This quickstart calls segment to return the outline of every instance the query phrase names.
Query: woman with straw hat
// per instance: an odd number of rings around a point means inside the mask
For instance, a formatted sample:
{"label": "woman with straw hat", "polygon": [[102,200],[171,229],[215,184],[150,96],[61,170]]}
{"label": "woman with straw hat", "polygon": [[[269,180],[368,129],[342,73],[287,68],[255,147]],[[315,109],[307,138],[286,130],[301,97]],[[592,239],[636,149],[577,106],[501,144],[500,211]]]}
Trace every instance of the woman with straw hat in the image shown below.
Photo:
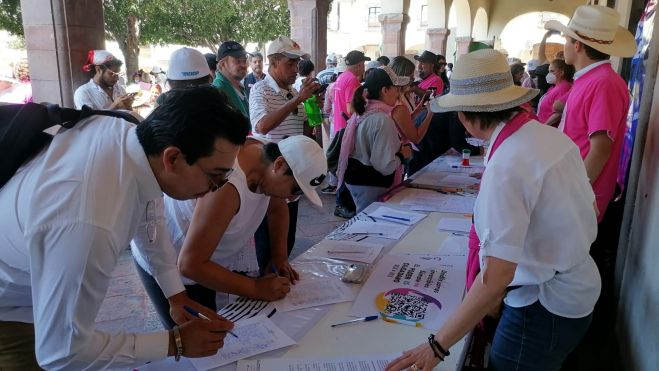
{"label": "woman with straw hat", "polygon": [[429,371],[451,353],[449,348],[466,334],[505,297],[500,320],[495,333],[490,356],[489,368],[495,370],[558,370],[566,357],[578,343],[590,324],[592,311],[600,291],[600,276],[588,251],[596,233],[596,219],[593,194],[577,147],[563,134],[534,120],[531,115],[518,107],[538,94],[537,90],[515,86],[504,56],[495,50],[480,50],[461,56],[452,76],[450,93],[431,102],[435,111],[457,111],[464,126],[474,137],[490,141],[491,145],[485,157],[486,166],[474,212],[474,237],[478,239],[480,271],[461,305],[443,326],[424,343],[408,351],[390,363],[386,370],[411,369]]}

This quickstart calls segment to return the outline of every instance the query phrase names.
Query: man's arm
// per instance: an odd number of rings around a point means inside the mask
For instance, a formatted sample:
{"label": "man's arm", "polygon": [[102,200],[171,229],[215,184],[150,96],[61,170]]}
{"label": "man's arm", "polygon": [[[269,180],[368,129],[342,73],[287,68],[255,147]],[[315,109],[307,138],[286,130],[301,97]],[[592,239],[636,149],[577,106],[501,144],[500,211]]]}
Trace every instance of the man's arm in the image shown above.
{"label": "man's arm", "polygon": [[286,277],[293,283],[299,279],[299,275],[290,265],[288,259],[288,253],[287,246],[289,223],[289,213],[287,203],[282,199],[271,197],[268,208],[267,213],[268,228],[269,232],[271,249],[271,262],[277,269],[280,275]]}
{"label": "man's arm", "polygon": [[595,182],[609,159],[612,151],[613,142],[606,131],[596,131],[590,135],[589,139],[590,143],[590,149],[584,160],[588,177],[592,185]]}
{"label": "man's arm", "polygon": [[[257,121],[255,125],[255,131],[260,134],[266,134],[281,124],[287,116],[297,108],[299,104],[303,102],[312,96],[314,91],[320,87],[320,85],[317,81],[310,79],[306,79],[303,83],[299,94],[290,99],[285,105],[278,109],[271,112],[268,112]],[[266,97],[262,95],[262,91],[259,91],[261,97],[255,97],[254,101],[263,107],[267,107]],[[252,104],[252,97],[258,93],[254,91],[250,95],[250,107]]]}

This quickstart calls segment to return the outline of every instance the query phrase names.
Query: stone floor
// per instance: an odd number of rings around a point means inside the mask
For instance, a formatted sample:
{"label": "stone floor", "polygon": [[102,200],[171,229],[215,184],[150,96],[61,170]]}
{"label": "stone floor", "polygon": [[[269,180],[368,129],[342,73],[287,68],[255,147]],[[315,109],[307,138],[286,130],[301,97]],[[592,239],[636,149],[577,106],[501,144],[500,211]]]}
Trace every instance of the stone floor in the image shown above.
{"label": "stone floor", "polygon": [[[125,331],[136,332],[150,332],[161,330],[162,326],[136,272],[130,251],[126,250],[122,255],[114,271],[106,297],[96,320],[98,329],[113,333]],[[319,241],[346,220],[333,216],[334,204],[334,196],[326,195],[321,195],[324,206],[321,210],[315,207],[303,197],[300,203],[297,227],[296,242],[291,257],[298,256]]]}

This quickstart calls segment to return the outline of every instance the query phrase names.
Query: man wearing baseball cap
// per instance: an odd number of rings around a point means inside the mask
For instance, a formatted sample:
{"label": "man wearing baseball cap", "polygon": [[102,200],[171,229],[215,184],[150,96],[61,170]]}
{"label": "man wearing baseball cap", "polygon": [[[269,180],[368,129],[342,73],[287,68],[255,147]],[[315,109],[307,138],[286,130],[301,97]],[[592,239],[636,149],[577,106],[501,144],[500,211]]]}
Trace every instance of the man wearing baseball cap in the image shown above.
{"label": "man wearing baseball cap", "polygon": [[[269,61],[269,68],[268,73],[264,79],[258,82],[252,87],[249,98],[249,112],[254,136],[263,139],[274,142],[279,142],[285,138],[298,135],[311,134],[311,128],[304,124],[306,116],[302,103],[313,95],[313,92],[321,86],[315,79],[305,79],[299,92],[292,86],[296,79],[298,71],[298,63],[301,57],[309,58],[309,54],[301,50],[300,46],[293,40],[285,36],[280,36],[271,42],[267,50],[267,57]],[[255,240],[258,262],[262,273],[270,260],[270,239],[268,233],[267,216],[259,227],[255,235]],[[298,201],[288,203],[289,218],[289,227],[287,245],[289,255],[295,242],[295,234],[297,222]]]}
{"label": "man wearing baseball cap", "polygon": [[[559,128],[574,141],[579,148],[595,195],[598,211],[598,235],[590,250],[602,277],[602,293],[594,314],[592,329],[607,334],[614,317],[606,312],[615,305],[612,299],[617,238],[606,234],[618,228],[604,228],[602,221],[616,191],[617,166],[621,154],[630,100],[626,83],[612,68],[609,60],[610,56],[629,57],[634,55],[637,47],[633,35],[623,27],[619,26],[620,14],[613,9],[602,6],[579,6],[566,26],[554,20],[547,22],[545,28],[561,32],[566,38],[564,49],[565,63],[575,66],[574,83],[566,103]],[[593,333],[586,337],[598,342],[603,338]]]}
{"label": "man wearing baseball cap", "polygon": [[[439,95],[443,93],[444,87],[443,79],[434,72],[436,67],[439,62],[439,56],[427,50],[425,50],[419,55],[414,56],[414,59],[418,61],[418,66],[417,68],[420,80],[417,85],[418,87],[415,91],[420,100],[424,96],[429,89],[435,89],[435,94]],[[445,63],[445,59],[441,62]]]}
{"label": "man wearing baseball cap", "polygon": [[242,45],[235,41],[225,41],[220,45],[217,55],[218,67],[213,85],[226,94],[231,104],[242,113],[245,117],[249,118],[248,101],[246,91],[240,82],[244,79],[247,73],[247,58],[248,54]]}
{"label": "man wearing baseball cap", "polygon": [[[192,87],[207,86],[211,81],[211,73],[205,58],[203,54],[197,50],[187,47],[183,47],[176,50],[170,55],[168,71],[168,78],[167,82],[171,89],[192,88]],[[156,105],[161,105],[166,98],[168,91],[158,97],[156,101]]]}
{"label": "man wearing baseball cap", "polygon": [[81,109],[84,104],[95,110],[110,109],[121,109],[132,110],[133,95],[127,95],[125,89],[118,84],[120,67],[124,63],[106,50],[89,50],[87,62],[82,68],[89,76],[91,80],[77,88],[74,94],[74,100],[75,108]]}

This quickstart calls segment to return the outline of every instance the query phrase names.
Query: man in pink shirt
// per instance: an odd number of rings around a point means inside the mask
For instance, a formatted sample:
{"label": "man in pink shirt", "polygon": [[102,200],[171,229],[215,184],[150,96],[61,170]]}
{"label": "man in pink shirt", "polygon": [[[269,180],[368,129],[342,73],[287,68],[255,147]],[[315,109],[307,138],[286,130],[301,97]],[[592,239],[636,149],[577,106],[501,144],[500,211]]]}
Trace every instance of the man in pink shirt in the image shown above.
{"label": "man in pink shirt", "polygon": [[[612,324],[614,320],[613,281],[618,235],[620,224],[615,222],[615,215],[601,222],[615,193],[618,161],[621,153],[630,98],[626,83],[612,68],[608,60],[610,56],[630,57],[635,54],[636,44],[633,35],[625,28],[618,26],[620,17],[617,11],[603,6],[579,6],[567,26],[555,21],[548,21],[545,28],[562,32],[566,39],[564,48],[565,62],[574,66],[576,71],[572,89],[567,99],[559,129],[571,138],[579,148],[595,195],[598,211],[598,235],[591,247],[590,253],[598,267],[602,280],[602,290],[593,314],[591,329],[584,339],[583,343],[563,365],[563,369],[585,369],[580,360],[603,359],[592,352],[596,348],[598,353],[608,353],[614,346],[609,334],[614,333]],[[592,365],[589,360],[588,364],[592,369],[607,368],[606,364]]]}
{"label": "man in pink shirt", "polygon": [[334,85],[333,120],[334,127],[333,131],[336,133],[347,126],[347,121],[346,117],[350,117],[351,113],[348,108],[353,96],[355,90],[359,87],[365,71],[365,67],[364,62],[372,59],[367,57],[361,51],[353,50],[348,53],[345,58],[345,62],[347,67],[345,72],[339,76]]}
{"label": "man in pink shirt", "polygon": [[[444,83],[440,76],[435,73],[435,69],[440,62],[439,60],[439,56],[425,49],[421,54],[414,57],[418,62],[417,68],[420,80],[415,91],[415,92],[419,99],[422,99],[424,95],[428,90],[433,89],[436,96],[441,95],[444,89]],[[445,64],[445,60],[441,62]]]}

